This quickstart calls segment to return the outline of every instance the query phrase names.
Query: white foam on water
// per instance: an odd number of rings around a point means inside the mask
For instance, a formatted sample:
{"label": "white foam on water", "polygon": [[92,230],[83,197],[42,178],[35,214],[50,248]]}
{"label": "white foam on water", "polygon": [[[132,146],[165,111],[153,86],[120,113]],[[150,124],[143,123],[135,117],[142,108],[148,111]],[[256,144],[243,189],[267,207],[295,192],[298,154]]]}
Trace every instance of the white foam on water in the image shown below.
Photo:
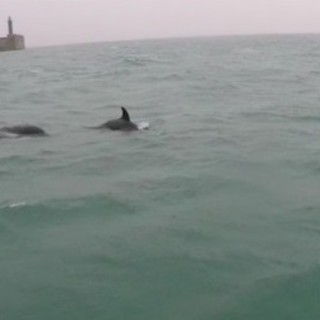
{"label": "white foam on water", "polygon": [[21,202],[13,203],[9,205],[9,208],[13,208],[25,206],[27,203],[24,201]]}
{"label": "white foam on water", "polygon": [[139,130],[148,130],[149,128],[149,122],[143,121],[137,124]]}

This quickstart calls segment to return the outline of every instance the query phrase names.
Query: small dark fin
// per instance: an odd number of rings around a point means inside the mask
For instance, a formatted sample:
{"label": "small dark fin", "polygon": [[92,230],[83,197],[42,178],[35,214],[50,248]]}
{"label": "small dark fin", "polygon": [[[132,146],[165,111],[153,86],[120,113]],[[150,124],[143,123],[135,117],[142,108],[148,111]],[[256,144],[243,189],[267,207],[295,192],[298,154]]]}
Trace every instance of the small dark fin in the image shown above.
{"label": "small dark fin", "polygon": [[125,108],[123,107],[121,107],[122,111],[122,115],[121,119],[125,120],[126,121],[130,122],[130,118],[129,114]]}

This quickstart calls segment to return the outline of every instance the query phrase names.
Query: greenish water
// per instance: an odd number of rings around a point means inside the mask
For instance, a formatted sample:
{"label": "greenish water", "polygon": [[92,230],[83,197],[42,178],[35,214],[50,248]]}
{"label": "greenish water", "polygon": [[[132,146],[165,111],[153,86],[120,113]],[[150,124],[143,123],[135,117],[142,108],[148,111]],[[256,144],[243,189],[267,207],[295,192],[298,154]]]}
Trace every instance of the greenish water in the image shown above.
{"label": "greenish water", "polygon": [[[43,127],[51,136],[42,138],[0,139],[0,320],[106,319],[199,320],[319,319],[320,257],[319,247],[320,233],[320,36],[314,35],[286,36],[262,36],[107,43],[36,49],[0,54],[1,125],[29,123]],[[133,121],[150,123],[150,130],[130,133],[91,131],[85,128],[119,116],[121,105],[127,106]]]}

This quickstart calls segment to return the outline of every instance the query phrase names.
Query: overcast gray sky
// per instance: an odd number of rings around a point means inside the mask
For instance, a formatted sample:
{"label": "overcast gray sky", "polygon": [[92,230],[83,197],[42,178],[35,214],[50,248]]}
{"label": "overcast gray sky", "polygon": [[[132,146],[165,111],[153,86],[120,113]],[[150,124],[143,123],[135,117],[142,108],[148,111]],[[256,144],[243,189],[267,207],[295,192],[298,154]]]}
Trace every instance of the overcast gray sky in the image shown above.
{"label": "overcast gray sky", "polygon": [[0,36],[7,35],[7,18],[10,14],[14,21],[14,31],[25,35],[27,46],[41,46],[73,43],[169,37],[236,34],[285,33],[320,33],[320,0],[0,0]]}

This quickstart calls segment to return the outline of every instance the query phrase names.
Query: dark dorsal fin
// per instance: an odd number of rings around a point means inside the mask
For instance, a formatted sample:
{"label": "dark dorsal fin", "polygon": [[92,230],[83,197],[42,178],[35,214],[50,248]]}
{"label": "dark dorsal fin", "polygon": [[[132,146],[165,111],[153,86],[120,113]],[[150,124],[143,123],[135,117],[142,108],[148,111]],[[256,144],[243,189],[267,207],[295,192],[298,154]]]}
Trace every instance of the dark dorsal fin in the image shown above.
{"label": "dark dorsal fin", "polygon": [[125,120],[126,121],[130,122],[130,118],[129,114],[125,108],[123,107],[121,107],[122,111],[122,115],[121,119]]}

